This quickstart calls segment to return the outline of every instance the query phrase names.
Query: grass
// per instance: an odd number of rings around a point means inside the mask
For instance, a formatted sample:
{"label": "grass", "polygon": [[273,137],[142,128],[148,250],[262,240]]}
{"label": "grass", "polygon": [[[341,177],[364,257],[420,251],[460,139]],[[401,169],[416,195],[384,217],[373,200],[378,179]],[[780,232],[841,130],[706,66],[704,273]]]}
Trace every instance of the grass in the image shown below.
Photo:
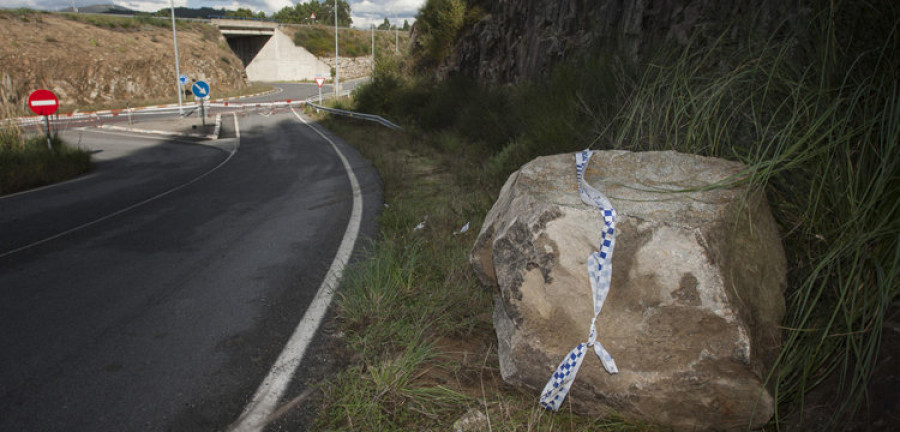
{"label": "grass", "polygon": [[[714,39],[665,52],[644,65],[628,63],[612,52],[562,65],[545,84],[523,84],[501,89],[481,87],[466,80],[437,81],[412,74],[401,60],[386,57],[378,62],[375,81],[355,93],[356,110],[379,114],[406,126],[402,135],[335,118],[325,123],[363,151],[382,173],[388,205],[380,219],[382,234],[369,260],[360,265],[361,276],[346,283],[336,309],[352,350],[360,353],[359,366],[344,372],[335,385],[343,389],[371,380],[369,368],[409,355],[404,350],[430,341],[431,355],[407,364],[405,387],[437,382],[464,396],[456,410],[443,411],[443,420],[411,420],[403,408],[412,402],[402,398],[378,402],[380,410],[374,418],[345,407],[365,402],[336,398],[334,387],[327,390],[323,411],[327,429],[429,429],[433,424],[447,425],[472,406],[488,413],[493,430],[621,430],[645,428],[614,419],[592,420],[566,414],[550,415],[535,409],[535,397],[507,387],[498,379],[489,301],[473,280],[465,259],[473,237],[451,235],[454,229],[471,219],[475,231],[508,174],[538,155],[573,151],[583,148],[645,150],[669,149],[741,161],[748,166],[750,188],[765,191],[782,229],[790,266],[782,350],[767,380],[779,404],[769,429],[811,426],[802,424],[809,394],[823,392],[828,423],[814,427],[838,430],[854,425],[868,401],[867,392],[881,347],[882,329],[900,292],[900,77],[900,32],[896,8],[838,9],[832,3],[818,9],[798,37],[737,49]],[[448,379],[435,381],[435,361],[442,358]],[[473,363],[466,355],[482,353],[482,361]],[[427,215],[426,230],[412,230]],[[454,299],[468,307],[446,309]],[[440,324],[469,322],[461,328]]]}
{"label": "grass", "polygon": [[[494,190],[470,187],[483,176],[477,163],[459,154],[477,154],[476,145],[451,132],[433,134],[424,142],[414,135],[340,117],[324,117],[319,120],[357,148],[377,166],[382,178],[386,205],[379,218],[380,233],[367,258],[348,270],[335,304],[338,323],[346,337],[348,353],[358,360],[324,387],[324,402],[317,418],[317,430],[443,430],[472,408],[486,413],[493,430],[649,430],[644,426],[627,425],[619,419],[586,419],[567,413],[552,416],[537,407],[532,397],[504,384],[499,375],[496,346],[491,321],[492,293],[479,286],[466,258],[481,219],[492,203]],[[467,233],[455,234],[467,221],[473,224]],[[424,221],[423,229],[414,228]]]}
{"label": "grass", "polygon": [[781,222],[790,266],[783,350],[768,380],[780,405],[773,423],[780,424],[793,415],[801,418],[806,394],[822,384],[831,395],[827,404],[833,428],[847,427],[864,405],[880,347],[882,327],[900,291],[900,183],[900,62],[897,21],[883,29],[885,37],[878,45],[853,46],[852,29],[835,29],[825,13],[812,23],[817,39],[807,46],[785,43],[744,54],[728,71],[714,71],[713,63],[726,53],[686,49],[681,57],[665,63],[673,66],[650,68],[620,113],[595,124],[597,148],[669,149],[739,160],[749,166],[751,187],[767,190],[777,219]]}
{"label": "grass", "polygon": [[14,126],[6,124],[0,126],[0,196],[54,183],[72,178],[90,171],[93,167],[89,151],[69,146],[56,136],[52,138],[52,151],[48,148],[47,139],[42,136],[25,136]]}
{"label": "grass", "polygon": [[[294,32],[293,38],[295,45],[303,47],[318,57],[334,57],[334,27],[324,26],[305,26],[293,26],[287,27]],[[372,47],[371,31],[346,28],[339,28],[339,54],[343,57],[355,57],[370,56]],[[396,34],[391,31],[376,31],[375,37],[376,53],[384,52],[395,53]],[[408,44],[408,35],[401,32],[399,36],[399,50],[404,53]]]}

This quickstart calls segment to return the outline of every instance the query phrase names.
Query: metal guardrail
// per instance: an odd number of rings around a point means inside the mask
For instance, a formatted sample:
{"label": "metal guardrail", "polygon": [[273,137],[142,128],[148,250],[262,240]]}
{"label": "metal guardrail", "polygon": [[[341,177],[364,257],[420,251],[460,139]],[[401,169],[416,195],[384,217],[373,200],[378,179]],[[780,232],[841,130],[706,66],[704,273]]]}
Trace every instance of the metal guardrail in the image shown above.
{"label": "metal guardrail", "polygon": [[401,127],[380,116],[355,112],[344,110],[324,107],[322,106],[307,102],[308,105],[318,110],[322,110],[334,114],[376,122],[393,130],[402,130]]}
{"label": "metal guardrail", "polygon": [[[319,100],[319,96],[313,96],[305,99],[305,104],[315,109],[325,111],[334,114],[375,122],[394,130],[402,130],[402,127],[399,126],[380,116],[376,115],[361,113],[345,110],[325,107],[317,104],[314,102]],[[334,99],[333,93],[323,94],[323,100],[328,99]],[[341,92],[340,96],[347,96],[351,94],[353,90],[346,90]]]}

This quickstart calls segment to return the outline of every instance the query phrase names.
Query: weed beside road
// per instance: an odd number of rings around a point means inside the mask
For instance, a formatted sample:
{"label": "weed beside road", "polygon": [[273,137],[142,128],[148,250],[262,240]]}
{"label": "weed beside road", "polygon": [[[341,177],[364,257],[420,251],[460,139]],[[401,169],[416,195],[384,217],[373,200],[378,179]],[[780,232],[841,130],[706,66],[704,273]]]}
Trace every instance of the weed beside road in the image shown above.
{"label": "weed beside road", "polygon": [[0,126],[0,196],[54,183],[72,178],[90,171],[93,167],[90,151],[70,146],[57,137],[51,139],[53,151],[48,148],[47,139],[43,136],[24,137],[16,128]]}

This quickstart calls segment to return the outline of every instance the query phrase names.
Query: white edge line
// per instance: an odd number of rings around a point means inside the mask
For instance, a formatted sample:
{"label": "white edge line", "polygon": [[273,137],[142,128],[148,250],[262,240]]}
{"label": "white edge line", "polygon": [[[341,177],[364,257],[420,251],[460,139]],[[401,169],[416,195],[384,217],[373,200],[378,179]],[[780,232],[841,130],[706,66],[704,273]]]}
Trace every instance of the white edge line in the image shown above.
{"label": "white edge line", "polygon": [[[195,183],[211,174],[229,162],[237,152],[240,144],[239,134],[235,146],[226,159],[211,169],[186,183],[180,185],[130,206],[102,217],[57,234],[18,248],[0,254],[0,258],[8,256],[51,241],[57,239],[107,220],[135,209],[156,200],[164,197],[187,187]],[[235,125],[237,125],[237,120],[235,117]]]}
{"label": "white edge line", "polygon": [[341,160],[351,184],[353,196],[351,217],[336,255],[325,277],[312,301],[283,350],[241,415],[227,430],[234,432],[253,432],[262,431],[268,418],[274,410],[291,380],[328,309],[342,275],[345,264],[350,260],[359,232],[362,215],[362,194],[355,174],[349,162],[334,141],[306,121],[291,108],[298,120],[312,129],[324,139],[329,142]]}

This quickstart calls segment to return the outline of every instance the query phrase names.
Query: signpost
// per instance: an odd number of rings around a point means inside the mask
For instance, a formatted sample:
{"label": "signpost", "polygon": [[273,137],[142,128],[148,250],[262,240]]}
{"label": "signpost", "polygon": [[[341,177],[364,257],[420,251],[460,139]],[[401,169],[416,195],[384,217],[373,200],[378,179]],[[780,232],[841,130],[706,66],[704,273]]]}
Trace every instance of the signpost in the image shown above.
{"label": "signpost", "polygon": [[46,125],[46,129],[48,148],[52,153],[51,134],[50,129],[49,116],[53,114],[58,110],[59,102],[57,98],[51,91],[40,89],[31,93],[28,99],[28,103],[29,107],[35,114],[44,116]]}
{"label": "signpost", "polygon": [[325,81],[325,77],[316,77],[315,80],[317,84],[319,92],[319,103],[321,106],[322,102],[322,88]]}
{"label": "signpost", "polygon": [[200,102],[201,113],[202,125],[205,129],[205,117],[204,100],[209,97],[210,91],[210,86],[204,81],[198,81],[193,84],[192,88],[192,92],[195,97],[199,98]]}

